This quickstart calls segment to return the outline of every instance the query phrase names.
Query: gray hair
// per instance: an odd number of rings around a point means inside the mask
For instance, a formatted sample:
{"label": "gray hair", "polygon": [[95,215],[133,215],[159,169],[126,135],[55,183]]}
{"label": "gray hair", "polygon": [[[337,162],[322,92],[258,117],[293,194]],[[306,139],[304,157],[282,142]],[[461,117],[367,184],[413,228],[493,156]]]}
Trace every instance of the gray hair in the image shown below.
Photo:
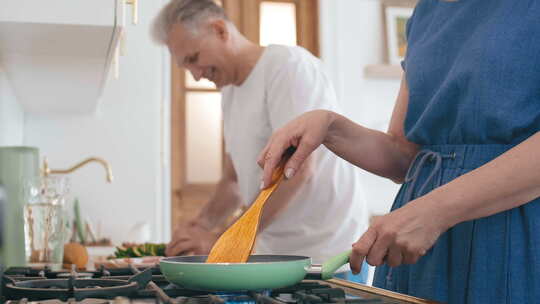
{"label": "gray hair", "polygon": [[197,34],[201,23],[211,18],[219,18],[229,21],[223,9],[212,0],[172,0],[164,7],[163,7],[155,19],[152,26],[152,37],[155,42],[161,44],[165,44],[169,33],[173,25],[176,24],[181,23],[189,29],[192,33]]}

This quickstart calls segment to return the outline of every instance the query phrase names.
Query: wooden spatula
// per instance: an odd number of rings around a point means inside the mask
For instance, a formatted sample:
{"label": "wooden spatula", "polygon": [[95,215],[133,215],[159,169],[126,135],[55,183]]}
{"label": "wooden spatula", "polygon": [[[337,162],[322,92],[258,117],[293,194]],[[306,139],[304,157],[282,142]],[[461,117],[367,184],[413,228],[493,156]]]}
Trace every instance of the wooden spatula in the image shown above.
{"label": "wooden spatula", "polygon": [[216,242],[212,248],[205,263],[246,263],[253,249],[264,204],[281,181],[284,175],[284,167],[286,162],[293,153],[295,149],[291,147],[284,154],[278,166],[273,173],[271,186],[262,190],[254,202],[239,219],[224,232]]}

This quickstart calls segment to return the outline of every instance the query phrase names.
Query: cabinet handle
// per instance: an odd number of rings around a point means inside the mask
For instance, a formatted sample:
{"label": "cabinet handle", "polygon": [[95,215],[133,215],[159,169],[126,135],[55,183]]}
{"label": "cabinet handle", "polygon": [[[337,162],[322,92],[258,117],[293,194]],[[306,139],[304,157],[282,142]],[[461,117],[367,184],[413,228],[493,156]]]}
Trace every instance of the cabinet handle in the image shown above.
{"label": "cabinet handle", "polygon": [[114,79],[119,79],[119,45],[115,50],[113,60],[113,75]]}
{"label": "cabinet handle", "polygon": [[120,31],[120,38],[119,36],[120,42],[119,46],[120,50],[119,53],[120,56],[124,56],[126,52],[125,49],[125,33],[125,29],[122,29],[121,33]]}
{"label": "cabinet handle", "polygon": [[138,0],[125,0],[126,2],[126,4],[132,5],[132,22],[135,26],[138,22]]}

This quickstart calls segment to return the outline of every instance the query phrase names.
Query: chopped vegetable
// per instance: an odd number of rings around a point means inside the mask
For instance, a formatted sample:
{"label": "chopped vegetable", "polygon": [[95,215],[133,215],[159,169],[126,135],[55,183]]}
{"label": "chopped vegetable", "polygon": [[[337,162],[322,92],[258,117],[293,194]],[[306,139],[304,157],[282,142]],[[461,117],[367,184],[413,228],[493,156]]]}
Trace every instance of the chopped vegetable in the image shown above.
{"label": "chopped vegetable", "polygon": [[145,243],[143,244],[126,244],[126,243],[121,246],[116,247],[116,250],[112,258],[134,258],[146,256],[164,256],[165,252],[166,244]]}

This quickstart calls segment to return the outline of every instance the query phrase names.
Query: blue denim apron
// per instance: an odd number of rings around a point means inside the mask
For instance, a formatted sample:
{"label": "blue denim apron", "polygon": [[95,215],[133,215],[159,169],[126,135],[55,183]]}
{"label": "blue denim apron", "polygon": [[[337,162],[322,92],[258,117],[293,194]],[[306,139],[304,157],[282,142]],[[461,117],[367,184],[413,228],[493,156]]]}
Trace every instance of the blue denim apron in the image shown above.
{"label": "blue denim apron", "polygon": [[[421,0],[407,26],[408,51],[403,65],[409,90],[409,103],[404,125],[406,138],[422,147],[411,167],[393,205],[394,210],[444,184],[496,158],[540,130],[540,0],[460,0],[452,2],[437,0]],[[540,303],[540,200],[536,199],[519,207],[490,216],[458,224],[442,234],[431,249],[415,264],[389,268],[386,264],[376,269],[374,286],[447,303]]]}
{"label": "blue denim apron", "polygon": [[[451,303],[538,303],[540,297],[540,201],[536,200],[517,208],[488,217],[458,224],[441,235],[433,247],[415,264],[390,268],[386,265],[377,268],[374,285],[383,288],[420,297]],[[407,176],[408,182],[400,189],[393,210],[445,183],[484,164],[508,150],[512,146],[502,145],[438,145],[425,147],[418,155]]]}

